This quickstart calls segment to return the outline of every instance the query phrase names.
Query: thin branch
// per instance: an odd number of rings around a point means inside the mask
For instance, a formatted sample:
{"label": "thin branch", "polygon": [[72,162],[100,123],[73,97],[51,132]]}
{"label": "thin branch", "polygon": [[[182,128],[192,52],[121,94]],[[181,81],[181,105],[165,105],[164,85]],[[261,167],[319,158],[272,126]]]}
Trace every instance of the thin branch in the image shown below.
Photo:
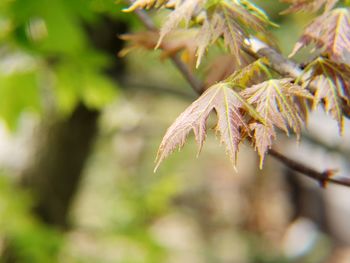
{"label": "thin branch", "polygon": [[299,67],[299,65],[292,61],[285,58],[279,53],[277,51],[270,47],[265,43],[253,37],[251,37],[245,41],[246,46],[244,49],[244,51],[255,57],[259,58],[264,57],[268,58],[270,64],[269,65],[271,68],[281,75],[291,77],[297,79],[302,75],[302,71]]}
{"label": "thin branch", "polygon": [[336,171],[334,170],[328,169],[322,172],[317,171],[314,169],[304,165],[302,165],[298,162],[287,157],[272,149],[271,149],[267,152],[276,159],[280,161],[285,165],[291,169],[307,176],[318,181],[322,187],[325,187],[328,182],[341,185],[350,187],[350,178],[344,177],[332,177]]}
{"label": "thin branch", "polygon": [[[297,78],[301,75],[302,71],[296,63],[286,59],[276,51],[259,40],[252,38],[246,41],[245,51],[254,57],[267,57],[269,60],[273,69],[281,75]],[[337,177],[337,178],[332,177],[335,172],[334,170],[326,170],[322,172],[317,171],[301,163],[291,159],[272,149],[270,149],[268,153],[273,157],[278,160],[291,169],[309,177],[319,182],[323,187],[329,182],[350,187],[350,178]],[[200,81],[196,78],[184,63],[175,55],[175,56],[170,57],[175,65],[189,83],[194,91],[199,95],[203,92],[203,86]],[[136,9],[135,12],[139,19],[147,29],[154,31],[158,30],[147,13],[142,10]],[[129,4],[133,2],[129,0]]]}

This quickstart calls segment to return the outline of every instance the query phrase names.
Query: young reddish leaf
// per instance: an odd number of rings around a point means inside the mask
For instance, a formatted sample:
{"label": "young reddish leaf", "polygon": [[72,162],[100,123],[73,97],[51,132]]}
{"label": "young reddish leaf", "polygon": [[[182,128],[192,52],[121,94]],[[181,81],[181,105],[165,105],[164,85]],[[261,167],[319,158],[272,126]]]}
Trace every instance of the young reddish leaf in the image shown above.
{"label": "young reddish leaf", "polygon": [[255,110],[235,91],[226,83],[218,83],[210,88],[186,109],[175,121],[168,129],[162,141],[157,154],[155,171],[162,161],[177,148],[182,148],[190,131],[193,130],[197,142],[199,146],[198,154],[200,152],[206,137],[206,122],[211,112],[215,110],[218,120],[215,130],[220,134],[220,141],[226,146],[226,150],[235,165],[238,146],[242,139],[242,133],[249,133],[249,128],[243,115],[242,110],[248,111],[253,116],[258,116]]}
{"label": "young reddish leaf", "polygon": [[291,56],[297,52],[303,47],[313,43],[314,44],[323,51],[333,60],[339,62],[343,62],[349,56],[350,46],[350,14],[348,9],[342,8],[338,8],[324,14],[316,18],[304,31],[302,36],[295,46],[292,52]]}
{"label": "young reddish leaf", "polygon": [[253,86],[241,92],[242,96],[247,99],[248,103],[255,105],[257,110],[264,120],[265,123],[254,122],[249,126],[254,132],[254,144],[260,156],[260,169],[262,166],[264,158],[267,151],[271,146],[273,141],[276,137],[275,126],[283,130],[288,134],[288,126],[291,127],[298,137],[300,136],[301,129],[303,121],[303,115],[295,104],[294,97],[308,98],[312,98],[312,95],[305,89],[298,85],[292,83],[290,79],[272,79]]}
{"label": "young reddish leaf", "polygon": [[333,8],[339,0],[281,0],[281,1],[292,5],[286,10],[281,13],[284,14],[303,11],[304,12],[316,12],[324,6],[325,6],[325,12],[327,12]]}
{"label": "young reddish leaf", "polygon": [[121,50],[118,55],[120,56],[124,56],[131,52],[132,51],[139,48],[152,49],[156,46],[157,41],[159,37],[159,33],[152,31],[148,31],[144,32],[140,32],[136,33],[124,34],[120,35],[119,38],[125,41],[129,41],[128,45]]}
{"label": "young reddish leaf", "polygon": [[345,64],[339,64],[326,58],[319,57],[307,66],[304,71],[302,78],[306,79],[306,85],[312,83],[316,90],[315,90],[313,107],[315,108],[320,102],[324,102],[323,104],[326,112],[330,113],[333,118],[338,121],[340,132],[343,130],[343,104],[349,104],[350,98],[350,67]]}

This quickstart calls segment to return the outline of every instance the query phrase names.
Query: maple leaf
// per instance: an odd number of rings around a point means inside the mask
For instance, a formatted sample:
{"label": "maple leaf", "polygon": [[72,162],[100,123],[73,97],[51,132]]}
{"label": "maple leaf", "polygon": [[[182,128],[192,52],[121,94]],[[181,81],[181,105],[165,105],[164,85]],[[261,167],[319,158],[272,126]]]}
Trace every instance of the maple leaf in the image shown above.
{"label": "maple leaf", "polygon": [[339,0],[281,0],[281,1],[292,5],[286,10],[281,13],[284,14],[295,12],[305,11],[312,12],[316,12],[324,6],[325,6],[325,12],[326,12],[332,9],[336,4]]}
{"label": "maple leaf", "polygon": [[345,59],[349,57],[350,45],[350,16],[349,9],[343,8],[338,8],[324,14],[320,16],[313,20],[309,26],[305,29],[303,34],[299,41],[296,44],[290,56],[292,56],[301,49],[301,48],[313,43],[319,48],[327,55],[333,60],[342,63]]}
{"label": "maple leaf", "polygon": [[338,121],[339,129],[342,134],[343,126],[344,105],[349,105],[350,97],[350,66],[344,64],[340,64],[323,57],[319,57],[308,65],[305,69],[301,78],[305,80],[305,85],[309,85],[316,88],[314,98],[313,108],[316,108],[317,105],[322,102],[327,113],[330,113],[333,118]]}
{"label": "maple leaf", "polygon": [[226,147],[226,151],[235,165],[238,146],[242,139],[242,134],[244,129],[245,134],[250,132],[244,116],[243,110],[247,112],[252,116],[256,118],[260,118],[256,111],[243,99],[239,93],[232,89],[228,83],[222,82],[213,86],[207,90],[182,113],[168,129],[160,145],[157,156],[155,171],[162,161],[177,148],[182,148],[190,131],[193,130],[197,142],[199,146],[198,154],[200,152],[206,137],[206,122],[211,112],[215,111],[217,115],[217,124],[215,129],[220,135],[220,140]]}
{"label": "maple leaf", "polygon": [[267,151],[271,146],[273,141],[276,137],[275,126],[283,130],[288,134],[288,126],[291,127],[298,137],[300,136],[301,129],[303,121],[303,115],[295,103],[295,97],[308,98],[312,98],[312,95],[304,88],[291,82],[291,79],[271,79],[248,88],[241,92],[241,94],[251,105],[255,105],[257,111],[264,120],[264,123],[254,122],[249,126],[254,132],[254,144],[260,156],[260,169],[262,166],[264,158]]}

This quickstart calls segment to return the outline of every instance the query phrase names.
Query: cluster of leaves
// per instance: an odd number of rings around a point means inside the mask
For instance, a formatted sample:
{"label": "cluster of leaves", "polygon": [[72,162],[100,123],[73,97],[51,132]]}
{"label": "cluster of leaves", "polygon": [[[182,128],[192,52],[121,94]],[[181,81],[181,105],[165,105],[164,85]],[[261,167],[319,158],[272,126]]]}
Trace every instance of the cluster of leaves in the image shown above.
{"label": "cluster of leaves", "polygon": [[292,79],[270,79],[249,87],[245,88],[247,82],[251,78],[241,78],[245,71],[252,72],[254,67],[260,67],[261,60],[252,64],[240,71],[236,72],[225,80],[214,85],[208,89],[179,116],[166,132],[158,152],[156,169],[164,158],[168,156],[175,148],[183,146],[189,132],[193,130],[200,152],[206,136],[206,122],[209,116],[210,112],[215,111],[218,119],[215,129],[220,135],[221,141],[226,147],[227,152],[235,165],[239,144],[246,138],[252,140],[260,155],[262,164],[265,154],[272,144],[272,140],[276,137],[275,126],[288,133],[288,125],[299,135],[301,130],[302,123],[305,118],[300,106],[295,98],[305,99],[313,97],[308,91],[300,86],[293,83]]}
{"label": "cluster of leaves", "polygon": [[[164,7],[172,9],[166,20],[160,30],[160,35],[157,41],[158,48],[167,35],[171,33],[183,23],[185,24],[185,28],[191,26],[193,35],[190,38],[195,51],[195,55],[197,58],[196,66],[198,67],[208,47],[221,41],[222,38],[225,48],[239,61],[241,57],[241,50],[244,39],[254,32],[264,32],[267,25],[272,24],[264,13],[249,1],[201,0],[181,1],[183,0],[173,1],[136,0],[129,8],[124,10],[127,12],[132,11],[138,8]],[[186,30],[181,30],[186,34]]]}
{"label": "cluster of leaves", "polygon": [[[239,144],[246,139],[252,143],[260,155],[260,168],[265,156],[276,137],[276,128],[288,133],[290,129],[299,137],[311,104],[315,107],[320,104],[337,120],[342,131],[343,119],[347,112],[349,101],[349,69],[348,63],[350,46],[350,17],[349,10],[345,8],[334,8],[338,0],[281,0],[291,5],[284,13],[304,11],[316,12],[323,8],[325,12],[311,22],[294,48],[292,55],[305,46],[315,44],[319,55],[306,65],[299,79],[292,79],[277,75],[270,70],[268,58],[257,60],[247,55],[245,41],[253,36],[261,38],[261,34],[268,38],[266,26],[273,25],[263,11],[249,1],[207,0],[180,0],[176,1],[136,0],[126,11],[132,11],[138,8],[148,9],[165,7],[172,10],[159,32],[150,32],[124,35],[124,39],[133,42],[124,53],[136,47],[154,48],[159,46],[163,51],[163,58],[181,51],[185,54],[190,67],[199,65],[209,46],[216,44],[223,46],[229,54],[225,56],[228,60],[221,59],[223,66],[211,71],[205,85],[206,91],[184,111],[168,129],[158,150],[156,169],[163,160],[177,148],[183,146],[189,133],[193,130],[200,152],[206,136],[206,123],[211,111],[217,114],[217,124],[215,128],[231,159],[235,163]],[[184,28],[179,28],[184,21]]]}
{"label": "cluster of leaves", "polygon": [[[324,2],[326,5],[325,12],[321,15],[312,20],[310,24],[306,27],[299,41],[297,42],[291,55],[293,55],[302,48],[311,44],[316,46],[318,53],[314,59],[307,65],[301,78],[305,86],[315,93],[314,100],[314,107],[321,102],[327,112],[329,112],[334,119],[338,121],[340,132],[343,128],[343,121],[344,115],[348,115],[350,99],[349,94],[349,81],[350,43],[350,12],[349,8],[339,8],[331,9],[335,5],[337,1],[319,1],[313,1],[320,8]],[[310,6],[310,11],[314,11],[314,7]]]}

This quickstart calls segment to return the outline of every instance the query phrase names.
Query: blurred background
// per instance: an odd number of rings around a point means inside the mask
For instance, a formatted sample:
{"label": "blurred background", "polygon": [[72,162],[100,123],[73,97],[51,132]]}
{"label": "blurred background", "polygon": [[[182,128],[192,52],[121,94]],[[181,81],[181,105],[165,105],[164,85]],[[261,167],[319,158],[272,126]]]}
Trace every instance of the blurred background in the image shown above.
{"label": "blurred background", "polygon": [[[117,36],[124,33],[142,31],[143,27],[133,15],[120,12],[125,5],[109,0],[0,0],[0,262],[47,263],[52,262],[73,263],[159,263],[204,263],[208,262],[241,263],[350,263],[350,189],[331,185],[322,190],[317,183],[286,169],[283,165],[268,157],[262,170],[258,169],[258,156],[249,145],[242,145],[240,150],[237,171],[234,170],[213,132],[209,131],[207,141],[200,157],[196,159],[196,146],[191,135],[182,153],[175,153],[163,163],[157,173],[153,173],[154,164],[157,148],[166,129],[196,96],[189,86],[168,60],[160,60],[160,51],[138,50],[125,57],[117,56],[124,44]],[[337,124],[321,110],[309,116],[309,124],[300,143],[296,145],[295,138],[280,134],[276,149],[317,169],[337,168],[340,175],[349,175],[350,141],[350,126],[347,120],[343,137],[339,137]],[[286,7],[276,0],[257,1],[280,27],[271,29],[283,53],[287,55],[311,16],[306,14],[279,16],[278,13]],[[210,52],[208,61],[199,69],[199,76],[205,76],[210,65]],[[163,21],[166,12],[153,12],[156,23]]]}

